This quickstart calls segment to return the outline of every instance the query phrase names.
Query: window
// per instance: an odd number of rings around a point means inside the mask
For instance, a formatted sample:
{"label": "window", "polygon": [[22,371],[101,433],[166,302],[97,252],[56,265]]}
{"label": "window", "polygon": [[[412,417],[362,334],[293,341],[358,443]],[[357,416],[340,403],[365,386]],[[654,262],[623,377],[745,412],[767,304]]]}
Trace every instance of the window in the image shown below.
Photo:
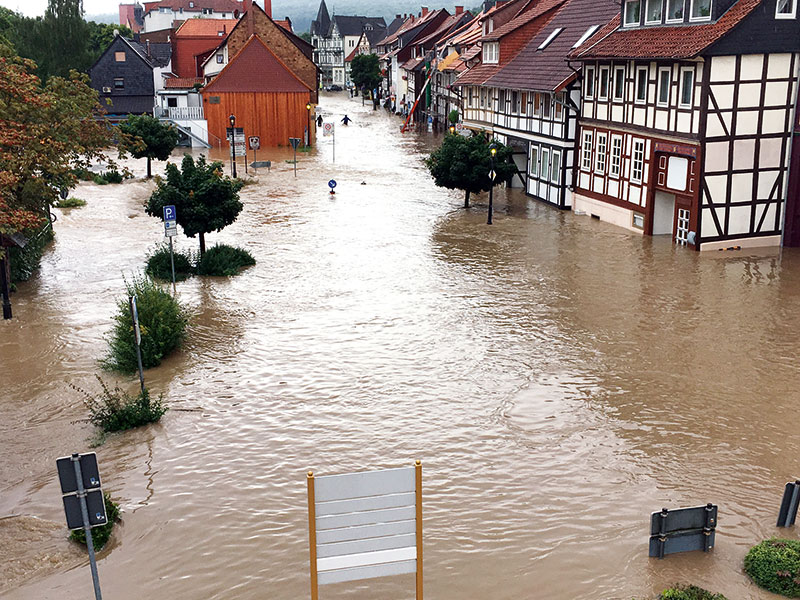
{"label": "window", "polygon": [[659,69],[658,105],[662,106],[666,106],[669,104],[670,96],[671,73],[669,68]]}
{"label": "window", "polygon": [[694,82],[694,70],[691,68],[686,68],[681,70],[680,106],[686,108],[691,108],[693,102]]}
{"label": "window", "polygon": [[115,52],[115,61],[118,62],[125,62],[126,60],[126,55],[124,51],[118,51],[120,52]]}
{"label": "window", "polygon": [[177,108],[177,98],[173,97],[169,97],[171,98],[167,98],[167,107],[172,108]]}
{"label": "window", "polygon": [[594,95],[595,87],[595,68],[592,66],[587,66],[585,70],[585,95],[586,99],[593,99]]}
{"label": "window", "polygon": [[124,78],[115,78],[114,81],[114,88],[117,89],[124,89]]}
{"label": "window", "polygon": [[216,63],[219,64],[223,64],[224,60],[224,55],[222,54],[217,54],[216,57]]}
{"label": "window", "polygon": [[483,62],[489,64],[497,64],[499,61],[499,42],[487,42],[483,48]]}
{"label": "window", "polygon": [[534,98],[534,115],[539,116],[541,116],[541,94],[537,93],[535,93]]}
{"label": "window", "polygon": [[636,103],[646,103],[647,99],[648,73],[648,67],[637,67],[636,74]]}
{"label": "window", "polygon": [[561,152],[554,150],[552,154],[551,178],[551,182],[557,184],[560,182],[560,173],[561,167],[560,163],[561,157]]}
{"label": "window", "polygon": [[690,20],[709,20],[711,15],[711,10],[712,0],[691,0],[691,7]]}
{"label": "window", "polygon": [[669,156],[667,170],[667,178],[666,187],[670,189],[681,191],[685,191],[687,182],[689,159],[677,156]]}
{"label": "window", "polygon": [[506,112],[506,90],[500,90],[498,94],[498,105],[497,110],[500,112]]}
{"label": "window", "polygon": [[209,15],[213,14],[213,10],[210,8],[203,8],[202,11],[203,14]]}
{"label": "window", "polygon": [[209,104],[215,105],[219,105],[221,102],[221,97],[219,96],[210,96],[209,99]]}
{"label": "window", "polygon": [[624,15],[624,26],[630,26],[639,25],[640,23],[641,0],[625,0]]}
{"label": "window", "polygon": [[582,45],[585,41],[599,29],[600,25],[593,25],[587,29],[587,30],[578,40],[572,47],[573,49],[578,47]]}
{"label": "window", "polygon": [[550,118],[551,114],[551,107],[552,99],[550,94],[543,94],[543,98],[542,107],[543,107],[542,114],[543,118]]}
{"label": "window", "polygon": [[194,2],[190,1],[189,4],[189,8],[194,8]]}
{"label": "window", "polygon": [[562,117],[563,104],[564,100],[564,93],[560,93],[556,95],[554,100],[555,114],[556,121],[560,121]]}
{"label": "window", "polygon": [[349,48],[354,48],[355,46],[355,41],[353,40],[349,40]]}
{"label": "window", "polygon": [[641,183],[643,178],[644,160],[644,140],[635,140],[633,143],[633,155],[631,176],[631,180],[637,183]]}
{"label": "window", "polygon": [[527,115],[528,100],[528,96],[527,93],[521,93],[520,104],[520,113],[523,115]]}
{"label": "window", "polygon": [[610,75],[610,71],[609,67],[600,67],[599,72],[599,86],[598,97],[601,99],[608,99],[609,91]]}
{"label": "window", "polygon": [[162,13],[167,13],[171,12],[171,8],[167,7],[159,7],[159,12]]}
{"label": "window", "polygon": [[537,50],[541,51],[545,49],[565,28],[557,28],[538,46]]}
{"label": "window", "polygon": [[667,0],[667,11],[666,18],[667,22],[682,22],[684,17],[684,6],[685,0]]}
{"label": "window", "polygon": [[611,152],[609,174],[613,177],[619,177],[621,170],[622,142],[622,136],[611,136]]}
{"label": "window", "polygon": [[595,172],[598,174],[604,174],[606,167],[607,135],[605,133],[597,133],[597,148],[595,158]]}
{"label": "window", "polygon": [[539,165],[539,146],[531,146],[530,171],[530,175],[534,177],[538,177]]}
{"label": "window", "polygon": [[583,137],[583,146],[582,169],[587,171],[591,171],[592,161],[592,151],[593,135],[591,131],[585,131]]}
{"label": "window", "polygon": [[520,110],[519,109],[519,94],[517,91],[513,91],[511,95],[511,112],[515,114],[519,114]]}
{"label": "window", "polygon": [[781,19],[794,19],[796,16],[796,0],[778,0],[777,3],[776,14],[776,18]]}
{"label": "window", "polygon": [[645,23],[650,24],[660,23],[662,19],[663,0],[647,0],[645,19]]}
{"label": "window", "polygon": [[487,100],[487,91],[485,88],[481,88],[480,93],[480,107],[482,108],[486,108]]}
{"label": "window", "polygon": [[625,81],[625,66],[617,66],[614,70],[614,90],[613,94],[614,100],[620,100],[620,101],[624,99]]}
{"label": "window", "polygon": [[550,150],[547,148],[543,148],[542,151],[540,173],[541,179],[545,181],[549,180],[550,172]]}

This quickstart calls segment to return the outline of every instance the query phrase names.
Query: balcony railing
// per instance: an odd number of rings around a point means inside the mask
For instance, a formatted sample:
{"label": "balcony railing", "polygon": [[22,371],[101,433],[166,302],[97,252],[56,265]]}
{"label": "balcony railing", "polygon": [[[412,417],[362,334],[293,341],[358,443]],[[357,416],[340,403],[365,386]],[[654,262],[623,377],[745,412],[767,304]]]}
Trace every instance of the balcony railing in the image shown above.
{"label": "balcony railing", "polygon": [[204,120],[203,107],[168,107],[170,108],[155,107],[155,116],[159,118],[166,118],[177,121],[184,120]]}

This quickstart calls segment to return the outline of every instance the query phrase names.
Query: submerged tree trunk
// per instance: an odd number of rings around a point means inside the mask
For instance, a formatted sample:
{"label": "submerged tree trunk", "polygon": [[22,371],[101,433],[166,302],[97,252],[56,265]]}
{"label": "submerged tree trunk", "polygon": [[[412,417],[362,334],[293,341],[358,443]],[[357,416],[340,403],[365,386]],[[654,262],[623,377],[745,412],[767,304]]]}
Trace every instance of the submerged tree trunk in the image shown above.
{"label": "submerged tree trunk", "polygon": [[469,208],[470,192],[469,190],[466,190],[465,196],[464,207],[465,208]]}
{"label": "submerged tree trunk", "polygon": [[201,232],[199,233],[200,249],[200,253],[201,257],[205,252],[206,248],[204,234],[205,233]]}
{"label": "submerged tree trunk", "polygon": [[148,179],[152,177],[151,172],[151,158],[149,157],[147,157],[147,177]]}

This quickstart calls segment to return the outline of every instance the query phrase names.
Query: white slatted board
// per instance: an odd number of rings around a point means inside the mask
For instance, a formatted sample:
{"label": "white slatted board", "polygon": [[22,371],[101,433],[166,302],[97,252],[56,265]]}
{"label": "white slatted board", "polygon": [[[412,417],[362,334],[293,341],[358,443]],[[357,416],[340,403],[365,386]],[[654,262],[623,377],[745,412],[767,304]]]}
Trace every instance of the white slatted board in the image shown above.
{"label": "white slatted board", "polygon": [[416,572],[416,485],[415,468],[405,468],[320,477],[315,479],[315,500],[318,584],[326,584]]}

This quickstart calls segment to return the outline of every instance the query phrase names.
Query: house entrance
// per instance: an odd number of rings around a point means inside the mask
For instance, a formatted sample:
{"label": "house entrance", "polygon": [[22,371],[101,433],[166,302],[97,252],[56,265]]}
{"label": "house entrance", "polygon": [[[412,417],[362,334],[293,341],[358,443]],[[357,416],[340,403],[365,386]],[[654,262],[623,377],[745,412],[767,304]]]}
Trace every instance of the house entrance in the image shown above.
{"label": "house entrance", "polygon": [[653,211],[653,222],[652,235],[672,235],[674,230],[675,202],[675,195],[660,191],[655,192]]}

